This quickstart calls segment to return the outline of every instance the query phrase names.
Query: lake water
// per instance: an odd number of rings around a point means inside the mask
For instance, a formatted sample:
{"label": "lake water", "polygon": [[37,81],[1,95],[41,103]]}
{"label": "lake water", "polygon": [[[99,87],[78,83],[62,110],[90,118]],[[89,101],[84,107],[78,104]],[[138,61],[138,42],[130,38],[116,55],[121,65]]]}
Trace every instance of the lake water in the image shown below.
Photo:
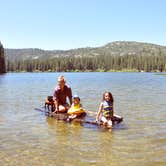
{"label": "lake water", "polygon": [[[0,165],[3,166],[82,166],[129,166],[146,165],[150,166],[157,165],[166,165],[166,76],[162,75],[157,75],[153,73],[9,73],[0,76]],[[41,112],[34,110],[43,106],[46,96],[51,95],[57,82],[57,77],[62,74],[66,77],[67,84],[71,86],[74,94],[78,94],[85,109],[96,113],[104,91],[110,90],[114,96],[115,104],[115,113],[124,117],[124,121],[114,127],[113,132],[93,126],[87,125],[83,126],[77,123],[65,123],[46,116]]]}

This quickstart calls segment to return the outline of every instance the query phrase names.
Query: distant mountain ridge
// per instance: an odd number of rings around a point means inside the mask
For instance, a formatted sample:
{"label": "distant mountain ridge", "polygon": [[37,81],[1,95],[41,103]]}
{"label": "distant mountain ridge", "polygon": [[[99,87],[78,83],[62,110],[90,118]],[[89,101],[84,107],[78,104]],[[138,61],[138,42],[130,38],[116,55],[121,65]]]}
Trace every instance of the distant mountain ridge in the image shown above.
{"label": "distant mountain ridge", "polygon": [[42,60],[48,60],[53,59],[59,57],[70,57],[68,56],[75,57],[94,57],[97,55],[123,56],[127,55],[140,56],[145,56],[143,55],[149,56],[153,55],[154,56],[158,56],[162,55],[166,56],[166,46],[162,46],[154,44],[130,41],[114,41],[116,42],[112,42],[100,47],[91,47],[81,48],[66,50],[44,50],[35,48],[23,49],[10,49],[6,48],[5,51],[6,60],[12,61],[12,62],[16,61],[35,60],[35,59]]}

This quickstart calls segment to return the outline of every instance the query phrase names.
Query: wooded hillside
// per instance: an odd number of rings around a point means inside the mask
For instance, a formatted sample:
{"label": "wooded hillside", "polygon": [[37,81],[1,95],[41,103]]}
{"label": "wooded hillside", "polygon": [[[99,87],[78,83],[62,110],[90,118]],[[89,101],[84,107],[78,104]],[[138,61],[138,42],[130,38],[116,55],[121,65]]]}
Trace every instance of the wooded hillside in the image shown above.
{"label": "wooded hillside", "polygon": [[5,49],[6,56],[7,70],[10,71],[26,71],[30,72],[37,71],[94,71],[148,71],[146,72],[155,71],[166,71],[166,47],[147,43],[133,42],[112,42],[101,47],[91,48],[89,47],[85,48],[81,48],[63,51],[64,50],[55,50],[49,51],[51,50],[31,49]]}

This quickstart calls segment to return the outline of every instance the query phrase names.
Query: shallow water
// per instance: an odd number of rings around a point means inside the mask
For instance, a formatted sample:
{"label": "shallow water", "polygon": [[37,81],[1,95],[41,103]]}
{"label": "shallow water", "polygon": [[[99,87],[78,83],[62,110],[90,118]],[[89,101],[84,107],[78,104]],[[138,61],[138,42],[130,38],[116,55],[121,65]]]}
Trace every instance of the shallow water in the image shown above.
{"label": "shallow water", "polygon": [[[10,73],[0,76],[0,160],[0,166],[25,166],[29,165],[38,166],[86,166],[93,165],[97,166],[106,165],[131,166],[144,165],[166,165],[166,110],[166,76],[162,75],[156,75],[152,73]],[[67,80],[67,84],[71,86],[73,90],[73,94],[77,94],[81,97],[81,101],[85,109],[96,113],[102,97],[102,93],[107,90],[111,91],[114,96],[115,104],[115,112],[124,117],[124,121],[120,124],[116,125],[112,132],[87,124],[83,126],[77,123],[65,123],[46,116],[41,112],[35,111],[35,107],[42,108],[46,96],[51,95],[56,84],[57,77],[61,74],[65,75]]]}

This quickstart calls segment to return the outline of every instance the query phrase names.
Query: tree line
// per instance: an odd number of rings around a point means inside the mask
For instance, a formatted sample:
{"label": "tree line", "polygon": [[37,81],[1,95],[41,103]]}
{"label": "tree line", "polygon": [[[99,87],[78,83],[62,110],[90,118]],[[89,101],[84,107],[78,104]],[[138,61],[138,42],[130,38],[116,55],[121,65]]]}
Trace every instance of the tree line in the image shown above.
{"label": "tree line", "polygon": [[105,71],[103,72],[112,71],[138,71],[153,72],[157,71],[162,72],[166,72],[166,56],[165,54],[161,54],[157,56],[155,55],[139,55],[141,56],[135,55],[126,55],[120,56],[116,56],[105,54],[103,53],[102,55],[90,56],[75,57],[75,56],[60,57],[56,57],[53,59],[41,60],[43,59],[23,60],[13,62],[8,59],[6,62],[6,67],[8,72],[19,72],[23,71],[28,72],[34,72],[38,71],[43,72],[48,71],[52,72],[83,71]]}

